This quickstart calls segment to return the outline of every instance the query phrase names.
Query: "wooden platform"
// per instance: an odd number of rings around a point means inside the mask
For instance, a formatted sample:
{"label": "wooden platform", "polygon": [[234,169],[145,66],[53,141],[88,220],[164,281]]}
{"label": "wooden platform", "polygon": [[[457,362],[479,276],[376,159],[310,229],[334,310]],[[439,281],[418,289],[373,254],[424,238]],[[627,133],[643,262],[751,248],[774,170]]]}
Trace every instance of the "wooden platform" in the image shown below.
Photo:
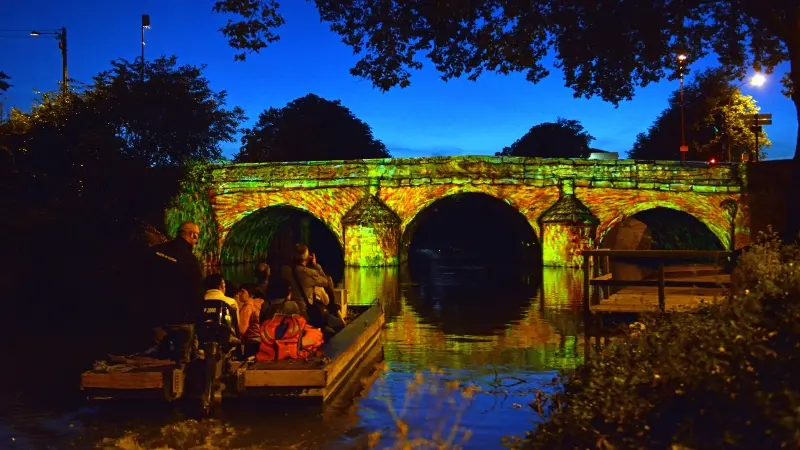
{"label": "wooden platform", "polygon": [[[585,311],[593,313],[636,313],[684,311],[695,309],[704,303],[711,303],[724,298],[731,284],[731,276],[725,270],[725,257],[729,256],[729,252],[702,251],[636,250],[590,250],[584,252],[584,288],[583,299]],[[610,258],[625,258],[624,264],[629,264],[628,259],[641,260],[638,279],[619,279],[631,273],[613,274],[614,268],[610,263]],[[699,257],[711,259],[713,263],[700,264],[681,260],[694,259]],[[590,277],[590,270],[595,273]]]}
{"label": "wooden platform", "polygon": [[[625,288],[606,299],[601,300],[599,304],[591,305],[590,308],[593,313],[636,313],[659,312],[658,289],[653,287],[631,287]],[[666,287],[665,292],[665,312],[684,311],[695,309],[703,303],[711,303],[725,296],[726,289]]]}

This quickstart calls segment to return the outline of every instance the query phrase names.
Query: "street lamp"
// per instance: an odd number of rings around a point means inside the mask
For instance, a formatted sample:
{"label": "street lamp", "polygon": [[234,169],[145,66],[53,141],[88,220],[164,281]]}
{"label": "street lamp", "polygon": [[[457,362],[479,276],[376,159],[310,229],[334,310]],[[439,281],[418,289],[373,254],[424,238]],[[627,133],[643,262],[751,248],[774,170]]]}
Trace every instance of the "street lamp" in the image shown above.
{"label": "street lamp", "polygon": [[760,87],[764,85],[766,81],[766,77],[762,74],[760,72],[756,72],[753,76],[749,81],[751,85],[756,87]]}
{"label": "street lamp", "polygon": [[67,31],[66,27],[63,27],[59,30],[49,31],[47,32],[31,31],[29,35],[36,37],[44,35],[54,35],[59,44],[59,49],[61,50],[62,60],[62,88],[65,94],[68,92],[68,82],[67,59]]}
{"label": "street lamp", "polygon": [[686,161],[686,154],[688,151],[688,146],[686,145],[685,134],[685,122],[684,99],[684,75],[685,63],[688,57],[684,54],[679,54],[677,58],[679,66],[680,92],[681,134],[680,152],[682,161]]}

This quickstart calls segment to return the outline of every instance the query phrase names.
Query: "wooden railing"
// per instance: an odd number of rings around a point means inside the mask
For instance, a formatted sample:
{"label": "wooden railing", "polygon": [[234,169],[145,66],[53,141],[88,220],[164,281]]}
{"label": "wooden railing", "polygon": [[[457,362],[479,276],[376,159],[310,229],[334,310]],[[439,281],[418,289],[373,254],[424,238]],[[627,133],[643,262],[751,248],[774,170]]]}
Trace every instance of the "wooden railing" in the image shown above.
{"label": "wooden railing", "polygon": [[[665,262],[672,261],[689,260],[693,261],[702,260],[712,261],[718,266],[724,266],[733,252],[725,251],[654,250],[620,250],[599,249],[582,251],[584,278],[583,303],[585,311],[590,311],[590,305],[599,304],[601,292],[612,287],[631,287],[638,286],[657,287],[659,308],[661,312],[665,312],[665,287],[673,287],[718,288],[730,283],[678,280],[671,280],[665,279]],[[620,258],[656,261],[658,267],[655,279],[623,280],[614,278],[611,268],[610,258]],[[594,271],[592,276],[589,271]],[[607,292],[602,294],[607,297]]]}

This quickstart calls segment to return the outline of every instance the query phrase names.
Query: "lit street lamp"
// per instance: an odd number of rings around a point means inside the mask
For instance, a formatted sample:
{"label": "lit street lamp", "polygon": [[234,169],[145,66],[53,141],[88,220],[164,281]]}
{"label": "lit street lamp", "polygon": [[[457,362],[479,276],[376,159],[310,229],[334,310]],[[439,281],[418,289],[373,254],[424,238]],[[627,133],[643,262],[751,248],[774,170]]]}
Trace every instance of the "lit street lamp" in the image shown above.
{"label": "lit street lamp", "polygon": [[688,146],[686,145],[685,134],[685,123],[684,100],[684,75],[685,63],[688,57],[684,54],[679,54],[677,58],[679,66],[680,86],[680,98],[681,132],[681,137],[680,152],[682,161],[686,161],[686,154],[688,151]]}
{"label": "lit street lamp", "polygon": [[68,82],[67,59],[67,31],[66,27],[62,27],[61,29],[47,32],[31,31],[30,36],[54,35],[59,44],[59,49],[61,50],[62,60],[62,88],[65,94],[68,92]]}

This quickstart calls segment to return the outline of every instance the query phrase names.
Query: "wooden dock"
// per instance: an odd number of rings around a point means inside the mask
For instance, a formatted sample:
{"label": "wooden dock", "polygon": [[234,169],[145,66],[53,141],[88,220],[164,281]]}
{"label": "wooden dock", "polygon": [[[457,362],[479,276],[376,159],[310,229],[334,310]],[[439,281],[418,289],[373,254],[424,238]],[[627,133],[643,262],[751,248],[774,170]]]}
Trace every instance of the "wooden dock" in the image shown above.
{"label": "wooden dock", "polygon": [[[619,251],[613,250],[593,250],[584,252],[584,310],[593,313],[623,313],[632,314],[654,312],[687,311],[695,309],[703,303],[710,303],[722,298],[726,295],[731,283],[731,276],[723,269],[731,252],[692,251],[632,250]],[[636,280],[616,278],[609,259],[615,258],[640,259],[646,260],[657,265],[653,273]],[[697,264],[676,263],[674,261],[708,259],[711,263]],[[667,265],[667,261],[672,261],[673,265]]]}

